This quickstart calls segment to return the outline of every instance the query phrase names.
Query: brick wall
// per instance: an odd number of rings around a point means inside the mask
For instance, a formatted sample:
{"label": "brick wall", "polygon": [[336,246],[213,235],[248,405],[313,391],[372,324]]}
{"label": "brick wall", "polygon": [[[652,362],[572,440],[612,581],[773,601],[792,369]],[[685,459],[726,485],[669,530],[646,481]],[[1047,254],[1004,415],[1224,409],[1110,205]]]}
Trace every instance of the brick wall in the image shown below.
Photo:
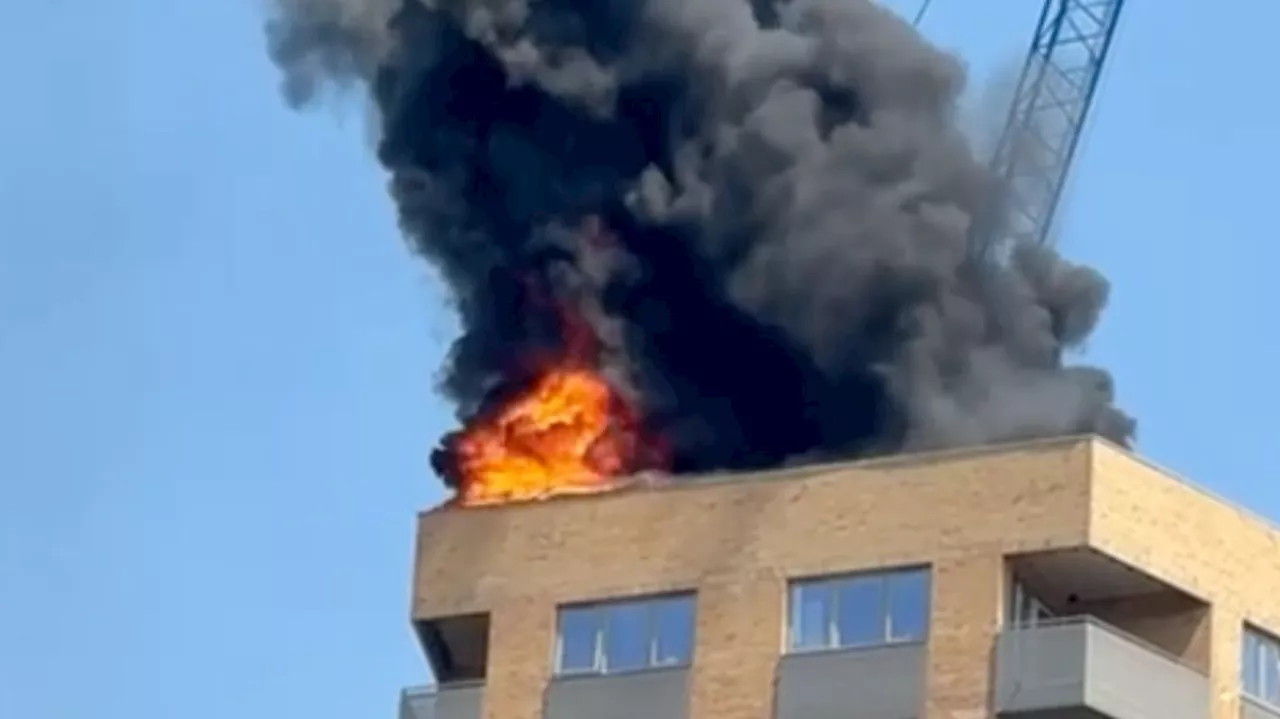
{"label": "brick wall", "polygon": [[977,719],[990,715],[991,650],[1003,602],[1006,555],[1090,545],[1215,605],[1210,612],[1194,603],[1171,606],[1160,616],[1137,617],[1133,606],[1097,607],[1150,640],[1209,669],[1218,698],[1213,719],[1235,719],[1239,623],[1244,615],[1280,630],[1280,537],[1263,523],[1190,487],[1097,440],[1071,439],[983,451],[930,455],[678,484],[521,505],[435,510],[421,514],[412,613],[417,620],[475,612],[491,613],[490,666],[485,713],[486,719],[536,719],[550,668],[556,606],[564,602],[683,589],[699,590],[695,662],[690,693],[691,718],[765,719],[771,715],[773,679],[782,639],[786,582],[789,578],[927,562],[935,568],[926,714],[929,719]]}

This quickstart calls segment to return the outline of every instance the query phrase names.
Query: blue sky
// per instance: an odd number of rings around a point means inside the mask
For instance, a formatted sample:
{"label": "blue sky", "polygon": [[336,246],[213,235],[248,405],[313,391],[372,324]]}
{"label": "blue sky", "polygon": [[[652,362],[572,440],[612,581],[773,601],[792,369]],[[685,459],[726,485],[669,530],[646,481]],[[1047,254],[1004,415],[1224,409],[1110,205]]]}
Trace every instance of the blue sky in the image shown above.
{"label": "blue sky", "polygon": [[[453,327],[427,272],[404,248],[354,100],[300,116],[284,109],[262,47],[260,7],[250,2],[48,0],[10,5],[0,25],[0,65],[8,100],[0,130],[0,715],[36,719],[168,719],[392,716],[397,689],[425,677],[406,623],[413,513],[441,496],[426,464],[429,447],[451,418],[432,390],[433,375]],[[1274,168],[1280,165],[1271,49],[1280,3],[1222,0],[1211,13],[1191,0],[1131,0],[1059,231],[1069,255],[1101,267],[1114,282],[1113,302],[1089,355],[1115,370],[1124,404],[1141,417],[1140,450],[1156,460],[1270,516],[1280,515],[1280,493],[1271,477],[1280,386],[1273,314],[1276,265]],[[944,46],[964,52],[980,76],[1019,60],[1037,10],[1031,0],[936,0],[924,28]]]}

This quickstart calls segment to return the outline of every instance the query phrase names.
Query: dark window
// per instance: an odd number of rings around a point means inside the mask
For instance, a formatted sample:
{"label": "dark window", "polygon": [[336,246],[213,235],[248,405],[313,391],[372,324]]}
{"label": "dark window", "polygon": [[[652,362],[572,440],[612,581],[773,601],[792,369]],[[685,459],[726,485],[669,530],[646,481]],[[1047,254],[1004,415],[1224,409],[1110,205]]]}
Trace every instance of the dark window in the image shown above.
{"label": "dark window", "polygon": [[559,611],[559,629],[556,671],[561,674],[622,672],[664,666],[678,666],[690,663],[692,653],[695,615],[693,594],[564,607]]}
{"label": "dark window", "polygon": [[789,645],[792,650],[804,650],[843,647],[871,646],[897,642],[922,641],[927,635],[930,606],[928,569],[912,569],[859,574],[842,577],[793,582],[790,594],[789,627]]}

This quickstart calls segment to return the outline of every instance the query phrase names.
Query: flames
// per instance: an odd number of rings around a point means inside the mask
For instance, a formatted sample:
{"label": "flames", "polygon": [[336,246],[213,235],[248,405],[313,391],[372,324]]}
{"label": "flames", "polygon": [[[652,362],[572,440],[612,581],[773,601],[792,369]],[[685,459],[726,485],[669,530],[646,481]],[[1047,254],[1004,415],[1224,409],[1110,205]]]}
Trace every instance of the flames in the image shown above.
{"label": "flames", "polygon": [[599,351],[593,330],[577,314],[562,306],[560,310],[564,349],[554,357],[542,360],[531,381],[470,421],[465,428],[445,439],[446,471],[457,487],[456,502],[467,506],[548,498],[555,495],[601,492],[616,486],[621,476],[647,469],[665,468],[668,456],[660,440],[644,431],[637,411],[596,368]]}

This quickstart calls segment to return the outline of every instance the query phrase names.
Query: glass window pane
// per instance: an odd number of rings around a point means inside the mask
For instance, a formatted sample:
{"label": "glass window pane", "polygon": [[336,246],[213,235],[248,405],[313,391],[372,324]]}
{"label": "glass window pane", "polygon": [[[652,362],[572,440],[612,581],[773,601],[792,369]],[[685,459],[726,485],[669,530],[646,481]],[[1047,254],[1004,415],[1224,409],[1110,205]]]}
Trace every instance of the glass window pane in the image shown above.
{"label": "glass window pane", "polygon": [[1026,602],[1023,588],[1020,582],[1015,582],[1010,593],[1010,599],[1008,615],[1011,618],[1009,623],[1016,627],[1025,624],[1027,611],[1026,606]]}
{"label": "glass window pane", "polygon": [[1280,704],[1280,650],[1274,642],[1264,638],[1261,642],[1261,684],[1259,697],[1273,703]]}
{"label": "glass window pane", "polygon": [[559,622],[559,659],[558,670],[562,672],[574,672],[591,671],[596,669],[596,648],[600,625],[599,609],[593,608],[575,608],[561,610]]}
{"label": "glass window pane", "polygon": [[929,574],[926,570],[890,574],[887,580],[888,588],[889,641],[916,641],[923,640],[927,634],[930,606],[930,589]]}
{"label": "glass window pane", "polygon": [[1260,674],[1260,663],[1259,658],[1260,648],[1258,636],[1253,631],[1246,631],[1242,651],[1242,673],[1241,682],[1244,693],[1257,697],[1261,697]]}
{"label": "glass window pane", "polygon": [[1053,613],[1044,605],[1037,602],[1035,606],[1035,621],[1037,625],[1043,624],[1045,622],[1053,619]]}
{"label": "glass window pane", "polygon": [[832,616],[831,608],[832,585],[825,583],[802,583],[793,586],[791,596],[790,639],[792,648],[805,649],[825,647],[829,645],[829,629]]}
{"label": "glass window pane", "polygon": [[649,610],[649,602],[629,602],[608,607],[606,614],[606,623],[604,637],[605,670],[611,672],[642,668],[648,666],[650,653]]}
{"label": "glass window pane", "polygon": [[884,577],[879,575],[857,577],[840,582],[837,591],[837,644],[842,647],[883,643],[885,639]]}
{"label": "glass window pane", "polygon": [[681,665],[689,663],[692,655],[695,620],[695,601],[693,597],[680,597],[656,601],[653,607],[653,623],[656,647],[655,662],[657,666]]}

